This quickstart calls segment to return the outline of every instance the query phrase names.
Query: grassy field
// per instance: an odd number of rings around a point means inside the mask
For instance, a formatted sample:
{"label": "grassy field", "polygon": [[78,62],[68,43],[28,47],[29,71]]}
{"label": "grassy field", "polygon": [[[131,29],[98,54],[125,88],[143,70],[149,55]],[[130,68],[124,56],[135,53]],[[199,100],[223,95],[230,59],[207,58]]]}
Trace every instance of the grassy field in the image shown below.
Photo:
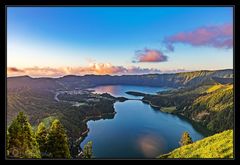
{"label": "grassy field", "polygon": [[222,132],[195,142],[191,144],[178,148],[167,154],[162,155],[157,158],[233,158],[233,130],[228,130],[223,132]]}
{"label": "grassy field", "polygon": [[176,106],[172,106],[170,107],[161,107],[161,109],[159,109],[163,112],[170,113],[172,113],[176,111]]}

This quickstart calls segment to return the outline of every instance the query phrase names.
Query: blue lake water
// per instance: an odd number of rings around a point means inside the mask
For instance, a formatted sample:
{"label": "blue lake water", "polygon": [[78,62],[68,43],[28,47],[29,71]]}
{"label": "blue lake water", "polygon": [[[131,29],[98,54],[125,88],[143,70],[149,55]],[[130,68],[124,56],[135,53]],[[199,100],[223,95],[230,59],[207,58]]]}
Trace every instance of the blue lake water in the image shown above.
{"label": "blue lake water", "polygon": [[90,88],[91,90],[95,90],[95,93],[108,93],[116,97],[118,97],[122,96],[128,98],[143,98],[140,96],[135,96],[124,93],[128,91],[143,92],[141,93],[156,94],[158,92],[166,90],[170,89],[169,88],[161,87],[157,87],[141,86],[123,85],[108,85],[106,86],[99,86],[94,88]]}
{"label": "blue lake water", "polygon": [[[178,147],[179,147],[179,141],[183,132],[188,131],[193,141],[195,141],[203,138],[205,136],[198,130],[196,130],[190,122],[180,117],[162,112],[153,108],[149,105],[137,100],[127,100],[129,101],[115,103],[114,106],[116,113],[113,119],[102,119],[94,121],[88,121],[87,125],[90,130],[87,136],[81,144],[81,148],[89,141],[93,141],[93,154],[95,158],[154,158],[161,154],[167,153]],[[125,92],[130,90],[148,93],[154,93],[160,91],[167,90],[167,88],[134,86],[127,86],[119,85],[117,86],[102,86],[94,88],[96,93],[102,93],[106,92],[116,96],[124,96],[130,98],[136,98],[135,96],[127,95]]]}

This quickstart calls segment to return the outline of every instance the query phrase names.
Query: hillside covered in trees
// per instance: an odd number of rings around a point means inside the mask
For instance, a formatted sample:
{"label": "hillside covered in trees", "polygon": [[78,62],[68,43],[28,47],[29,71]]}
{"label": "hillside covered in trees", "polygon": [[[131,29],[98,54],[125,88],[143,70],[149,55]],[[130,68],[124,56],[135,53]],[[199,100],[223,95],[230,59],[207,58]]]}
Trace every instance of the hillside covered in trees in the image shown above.
{"label": "hillside covered in trees", "polygon": [[234,112],[233,107],[233,83],[225,84],[216,83],[212,85],[202,85],[197,87],[191,88],[185,88],[164,92],[160,93],[157,95],[144,95],[143,101],[152,105],[159,107],[159,109],[164,111],[168,108],[173,109],[169,112],[176,114],[182,115],[195,122],[200,124],[209,130],[215,132],[219,132],[223,131],[227,129],[233,129],[233,116]]}

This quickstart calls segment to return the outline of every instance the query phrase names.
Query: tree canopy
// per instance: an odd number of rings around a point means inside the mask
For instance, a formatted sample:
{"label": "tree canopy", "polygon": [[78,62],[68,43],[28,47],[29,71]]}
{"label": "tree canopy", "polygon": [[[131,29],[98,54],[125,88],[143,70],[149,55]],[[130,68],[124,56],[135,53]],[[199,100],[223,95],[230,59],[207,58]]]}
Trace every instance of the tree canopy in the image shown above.
{"label": "tree canopy", "polygon": [[192,140],[188,132],[184,132],[182,135],[180,142],[179,142],[181,146],[187,145],[192,143]]}
{"label": "tree canopy", "polygon": [[47,153],[49,154],[50,158],[69,158],[71,157],[70,154],[68,140],[64,127],[62,125],[59,120],[56,119],[53,121],[48,134],[47,137]]}
{"label": "tree canopy", "polygon": [[16,118],[17,119],[14,119],[8,129],[9,134],[8,135],[8,142],[7,146],[8,146],[7,150],[8,150],[9,157],[20,158],[39,158],[41,157],[40,153],[39,146],[36,140],[35,135],[29,122],[28,121],[27,117],[25,116],[23,112],[20,112]]}
{"label": "tree canopy", "polygon": [[12,122],[7,131],[7,140],[6,138],[7,146],[6,144],[7,150],[7,156],[10,158],[69,158],[71,157],[69,149],[69,145],[67,135],[64,128],[59,120],[55,119],[52,123],[49,129],[45,125],[42,121],[38,126],[36,132],[34,132],[27,118],[23,112],[20,112],[17,116]]}
{"label": "tree canopy", "polygon": [[44,123],[42,121],[38,126],[36,133],[36,139],[39,145],[39,147],[41,154],[42,157],[46,157],[47,155],[47,135],[48,133]]}
{"label": "tree canopy", "polygon": [[83,154],[83,158],[88,159],[89,159],[93,158],[92,149],[92,141],[89,141],[88,143],[84,145]]}

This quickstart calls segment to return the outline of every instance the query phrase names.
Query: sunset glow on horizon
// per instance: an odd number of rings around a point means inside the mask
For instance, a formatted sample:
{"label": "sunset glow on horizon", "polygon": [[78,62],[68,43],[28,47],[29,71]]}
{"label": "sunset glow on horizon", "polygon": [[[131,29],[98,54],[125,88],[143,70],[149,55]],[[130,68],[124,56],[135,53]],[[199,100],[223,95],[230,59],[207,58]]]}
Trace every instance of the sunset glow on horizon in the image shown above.
{"label": "sunset glow on horizon", "polygon": [[7,7],[7,77],[16,76],[27,75],[35,77],[58,77],[66,75],[83,75],[90,74],[103,75],[107,74],[112,75],[138,74],[159,73],[169,73],[199,70],[208,70],[233,69],[233,12],[231,7]]}

